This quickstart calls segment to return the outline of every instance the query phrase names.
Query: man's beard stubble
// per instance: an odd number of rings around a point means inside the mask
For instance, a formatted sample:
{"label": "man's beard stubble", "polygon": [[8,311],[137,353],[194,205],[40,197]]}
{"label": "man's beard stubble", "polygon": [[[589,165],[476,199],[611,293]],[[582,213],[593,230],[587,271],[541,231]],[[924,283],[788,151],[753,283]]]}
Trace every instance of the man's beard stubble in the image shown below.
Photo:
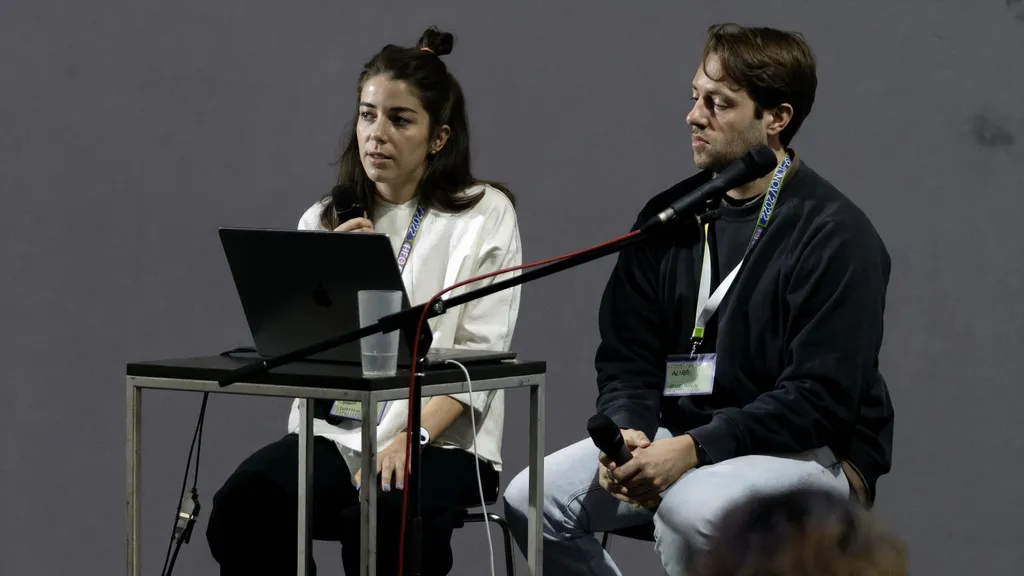
{"label": "man's beard stubble", "polygon": [[[725,142],[714,145],[709,144],[710,150],[703,155],[703,159],[698,159],[698,155],[694,153],[694,161],[697,168],[701,170],[709,170],[716,174],[720,172],[733,162],[739,159],[753,147],[767,144],[767,138],[756,118],[746,128],[743,132],[737,134]],[[700,132],[694,129],[691,134],[700,137]]]}

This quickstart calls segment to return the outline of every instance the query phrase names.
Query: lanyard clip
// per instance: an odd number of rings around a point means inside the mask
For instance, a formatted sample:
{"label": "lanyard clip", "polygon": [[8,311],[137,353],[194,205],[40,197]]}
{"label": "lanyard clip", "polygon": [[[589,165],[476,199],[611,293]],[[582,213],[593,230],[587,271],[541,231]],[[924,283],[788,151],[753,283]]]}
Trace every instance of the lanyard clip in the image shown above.
{"label": "lanyard clip", "polygon": [[692,340],[692,346],[690,355],[691,357],[695,356],[698,348],[702,342],[701,338],[694,337]]}

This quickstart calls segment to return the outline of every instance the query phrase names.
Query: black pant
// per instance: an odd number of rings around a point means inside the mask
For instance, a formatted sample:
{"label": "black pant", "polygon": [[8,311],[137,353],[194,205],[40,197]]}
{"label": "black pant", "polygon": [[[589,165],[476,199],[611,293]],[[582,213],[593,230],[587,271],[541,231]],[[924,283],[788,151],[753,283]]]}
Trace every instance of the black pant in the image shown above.
{"label": "black pant", "polygon": [[[233,473],[214,497],[207,533],[207,540],[214,558],[220,563],[222,576],[253,575],[279,576],[295,574],[297,548],[298,436],[290,434],[252,454]],[[471,507],[479,498],[475,466],[479,466],[486,494],[495,492],[499,476],[491,465],[478,461],[467,451],[429,446],[423,450],[420,469],[423,534],[421,568],[425,576],[444,576],[451,570],[453,561],[450,541],[453,529],[451,512],[460,507]],[[358,574],[360,565],[360,510],[357,492],[351,483],[352,474],[332,441],[317,437],[314,441],[314,454],[311,532],[312,539],[341,542],[344,571],[350,576]],[[374,485],[378,491],[377,572],[382,575],[397,574],[402,491],[381,492],[379,476]],[[317,572],[310,557],[311,575]]]}

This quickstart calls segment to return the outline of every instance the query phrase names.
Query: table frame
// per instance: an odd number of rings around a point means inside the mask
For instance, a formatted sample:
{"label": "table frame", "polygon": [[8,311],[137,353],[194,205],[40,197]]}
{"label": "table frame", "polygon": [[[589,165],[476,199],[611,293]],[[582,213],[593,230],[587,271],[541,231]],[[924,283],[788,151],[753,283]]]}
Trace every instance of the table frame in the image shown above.
{"label": "table frame", "polygon": [[[126,559],[128,576],[140,576],[140,518],[142,389],[154,389],[277,397],[300,398],[298,521],[297,574],[305,575],[312,548],[309,528],[312,485],[313,451],[313,414],[311,400],[356,400],[362,402],[362,470],[372,470],[376,468],[377,444],[375,429],[377,402],[408,398],[408,390],[404,388],[365,391],[252,383],[237,383],[223,388],[216,381],[126,376],[127,421],[126,458]],[[545,374],[539,374],[472,381],[473,392],[503,389],[529,388],[530,394],[528,545],[527,549],[528,573],[532,576],[541,576],[543,552],[542,518],[544,439],[544,394]],[[376,576],[376,522],[377,490],[363,488],[359,493],[361,512],[361,576]],[[469,392],[469,387],[465,381],[422,385],[423,397]]]}

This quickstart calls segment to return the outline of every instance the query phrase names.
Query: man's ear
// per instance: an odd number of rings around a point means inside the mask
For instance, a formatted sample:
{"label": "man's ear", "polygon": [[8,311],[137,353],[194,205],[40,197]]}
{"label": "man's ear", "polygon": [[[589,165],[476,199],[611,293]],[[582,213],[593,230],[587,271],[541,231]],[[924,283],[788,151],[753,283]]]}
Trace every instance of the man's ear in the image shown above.
{"label": "man's ear", "polygon": [[769,137],[777,136],[787,127],[793,116],[793,109],[791,105],[784,103],[773,109],[766,110],[764,118],[767,123],[766,132]]}

